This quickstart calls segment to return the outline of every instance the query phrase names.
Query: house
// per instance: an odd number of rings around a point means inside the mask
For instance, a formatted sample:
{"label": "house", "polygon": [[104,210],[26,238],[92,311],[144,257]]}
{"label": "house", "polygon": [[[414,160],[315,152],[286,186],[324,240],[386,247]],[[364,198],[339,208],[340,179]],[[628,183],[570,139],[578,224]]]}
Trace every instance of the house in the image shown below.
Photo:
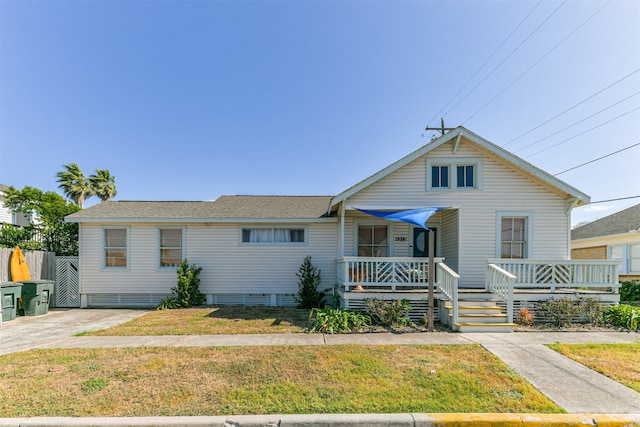
{"label": "house", "polygon": [[[66,217],[67,221],[79,223],[80,291],[82,306],[128,306],[157,304],[176,283],[176,266],[184,257],[201,267],[201,289],[210,304],[294,305],[297,288],[296,272],[307,254],[321,271],[322,287],[340,299],[342,306],[359,308],[366,297],[409,300],[425,312],[429,276],[434,279],[442,309],[451,310],[454,324],[459,317],[458,304],[460,290],[492,291],[504,305],[505,317],[509,322],[518,304],[528,304],[526,296],[514,303],[513,287],[535,288],[530,300],[541,299],[540,291],[556,292],[558,286],[609,286],[615,294],[615,263],[587,266],[605,272],[589,283],[583,275],[566,274],[570,257],[570,217],[572,208],[590,203],[587,195],[464,128],[458,127],[335,196],[223,196],[212,202],[106,201]],[[434,236],[433,275],[429,274],[428,236]],[[420,221],[397,217],[419,215]],[[577,271],[589,262],[583,262],[569,270]]]}
{"label": "house", "polygon": [[21,212],[16,212],[9,208],[5,204],[5,192],[10,188],[4,184],[0,184],[0,224],[7,224],[22,227],[30,225],[31,223],[35,221],[34,215],[26,215]]}
{"label": "house", "polygon": [[620,280],[640,280],[640,204],[629,208],[578,227],[572,230],[571,235],[572,255],[573,259],[621,260]]}

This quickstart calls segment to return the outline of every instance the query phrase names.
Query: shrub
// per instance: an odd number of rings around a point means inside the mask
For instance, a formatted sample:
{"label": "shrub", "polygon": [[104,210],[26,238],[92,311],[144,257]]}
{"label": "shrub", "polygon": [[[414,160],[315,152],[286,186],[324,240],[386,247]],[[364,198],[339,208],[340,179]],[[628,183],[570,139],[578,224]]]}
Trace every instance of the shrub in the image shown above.
{"label": "shrub", "polygon": [[309,331],[311,333],[318,332],[331,334],[349,332],[363,328],[370,325],[370,320],[368,316],[362,312],[352,311],[328,306],[322,309],[315,308],[310,311],[309,322],[313,324]]}
{"label": "shrub", "polygon": [[600,298],[596,296],[590,297],[581,297],[577,294],[578,301],[581,308],[582,314],[591,325],[598,326],[602,325],[603,321],[603,315],[605,310],[604,306],[600,302]]}
{"label": "shrub", "polygon": [[184,259],[182,263],[177,270],[178,281],[176,287],[171,288],[173,295],[162,300],[156,309],[164,309],[187,308],[205,303],[206,296],[199,291],[200,280],[198,276],[202,270],[201,266],[196,268],[195,264],[189,264],[187,259]]}
{"label": "shrub", "polygon": [[312,265],[311,260],[311,256],[306,256],[297,273],[299,290],[296,299],[298,308],[308,309],[319,308],[323,306],[322,302],[323,296],[318,290],[321,281],[320,272],[317,268]]}
{"label": "shrub", "polygon": [[572,319],[579,315],[581,308],[579,303],[580,302],[567,297],[561,297],[563,298],[551,299],[545,301],[540,304],[540,309],[547,315],[548,315],[557,326],[563,326],[571,324]]}
{"label": "shrub", "polygon": [[606,309],[604,313],[604,321],[614,326],[621,327],[634,331],[640,329],[640,308],[639,308],[624,304],[619,304],[621,305],[612,306]]}
{"label": "shrub", "polygon": [[365,310],[371,319],[373,324],[384,326],[408,326],[412,325],[412,321],[407,317],[407,313],[412,309],[407,300],[400,300],[386,301],[377,299],[368,298],[364,300]]}
{"label": "shrub", "polygon": [[621,283],[620,294],[620,301],[627,302],[640,301],[640,281],[635,281],[626,281]]}
{"label": "shrub", "polygon": [[518,313],[517,323],[521,325],[528,326],[532,325],[534,322],[534,317],[530,310],[524,307],[521,307]]}

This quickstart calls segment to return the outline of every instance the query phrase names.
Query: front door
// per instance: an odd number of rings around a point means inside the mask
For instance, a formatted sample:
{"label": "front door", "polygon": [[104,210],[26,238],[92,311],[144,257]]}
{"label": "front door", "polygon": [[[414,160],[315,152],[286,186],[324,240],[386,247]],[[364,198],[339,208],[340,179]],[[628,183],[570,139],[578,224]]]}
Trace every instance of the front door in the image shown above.
{"label": "front door", "polygon": [[[429,231],[421,228],[413,228],[413,257],[429,257],[428,248],[428,236]],[[434,238],[434,249],[435,249],[436,235],[436,228],[431,228]],[[433,252],[437,253],[437,249]]]}

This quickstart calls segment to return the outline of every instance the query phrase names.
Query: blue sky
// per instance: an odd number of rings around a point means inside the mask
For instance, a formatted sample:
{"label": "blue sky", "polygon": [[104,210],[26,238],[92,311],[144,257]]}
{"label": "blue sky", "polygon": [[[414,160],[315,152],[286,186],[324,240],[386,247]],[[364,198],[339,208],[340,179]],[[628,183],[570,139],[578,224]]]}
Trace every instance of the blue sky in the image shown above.
{"label": "blue sky", "polygon": [[[109,169],[117,178],[118,200],[209,200],[229,194],[335,195],[430,141],[432,134],[424,126],[438,126],[443,115],[447,126],[461,125],[553,174],[640,143],[640,1],[604,1],[184,1],[0,0],[0,183],[58,191],[54,176],[67,163],[78,163],[87,176],[96,169]],[[558,176],[598,201],[640,195],[640,145]],[[593,205],[573,211],[573,223],[596,219],[640,202],[637,198]]]}

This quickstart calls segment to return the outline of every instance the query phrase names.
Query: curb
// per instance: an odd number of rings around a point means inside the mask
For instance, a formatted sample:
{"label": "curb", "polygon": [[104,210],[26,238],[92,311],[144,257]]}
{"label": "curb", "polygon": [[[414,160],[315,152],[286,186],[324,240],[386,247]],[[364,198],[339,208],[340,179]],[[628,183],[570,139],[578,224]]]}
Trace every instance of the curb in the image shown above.
{"label": "curb", "polygon": [[514,427],[576,427],[587,426],[610,427],[640,427],[640,413],[634,414],[488,414],[468,413],[423,414],[310,414],[207,416],[163,417],[83,417],[79,418],[63,417],[5,418],[0,418],[0,426],[7,427],[84,426],[88,427],[109,426],[124,426],[137,427],[148,426],[171,427],[299,427],[324,426],[373,427],[377,426],[394,427],[464,427],[468,426],[481,427],[499,426]]}

